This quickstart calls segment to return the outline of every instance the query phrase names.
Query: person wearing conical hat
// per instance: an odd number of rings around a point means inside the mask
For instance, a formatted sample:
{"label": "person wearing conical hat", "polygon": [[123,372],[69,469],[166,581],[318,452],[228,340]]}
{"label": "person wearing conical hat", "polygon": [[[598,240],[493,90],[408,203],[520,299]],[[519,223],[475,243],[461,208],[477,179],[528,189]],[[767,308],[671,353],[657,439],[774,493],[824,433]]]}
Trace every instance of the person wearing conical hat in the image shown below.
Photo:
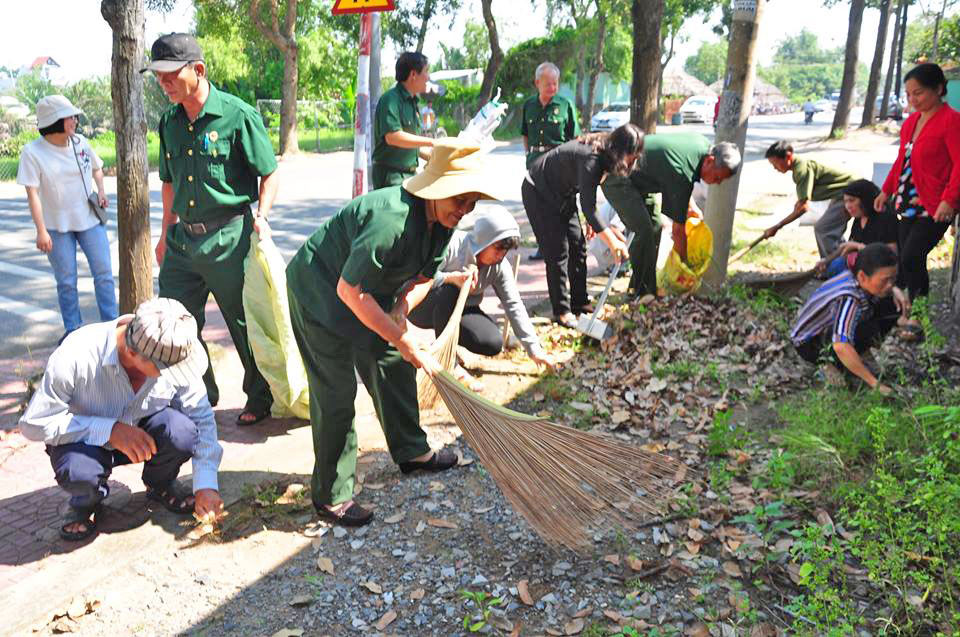
{"label": "person wearing conical hat", "polygon": [[438,141],[423,171],[398,185],[385,187],[355,198],[331,218],[325,221],[297,252],[286,270],[292,328],[307,372],[315,461],[311,485],[312,501],[320,517],[339,525],[358,526],[368,523],[374,514],[353,501],[357,452],[354,403],[357,389],[355,369],[371,396],[391,454],[403,472],[448,470],[458,463],[451,449],[432,451],[420,423],[415,370],[429,360],[425,348],[405,329],[407,315],[429,292],[454,228],[480,199],[495,199],[495,180],[482,169],[484,157],[477,148],[447,138]]}

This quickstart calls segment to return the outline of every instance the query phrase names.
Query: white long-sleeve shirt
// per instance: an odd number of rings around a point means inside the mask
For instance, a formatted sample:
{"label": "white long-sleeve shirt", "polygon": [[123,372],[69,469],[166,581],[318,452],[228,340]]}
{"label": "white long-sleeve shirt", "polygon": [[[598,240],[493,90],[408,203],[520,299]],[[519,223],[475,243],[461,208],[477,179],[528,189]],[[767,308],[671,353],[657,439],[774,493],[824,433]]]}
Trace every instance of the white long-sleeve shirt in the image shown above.
{"label": "white long-sleeve shirt", "polygon": [[120,422],[136,426],[139,420],[170,407],[184,414],[197,425],[199,436],[192,460],[194,492],[203,489],[218,489],[217,471],[223,452],[217,438],[216,421],[203,384],[198,378],[193,385],[177,386],[168,377],[147,378],[138,391],[134,392],[127,373],[119,362],[117,346],[117,323],[130,321],[130,315],[112,321],[87,325],[70,334],[49,358],[43,377],[19,423],[21,431],[26,438],[55,446],[77,442],[110,448],[109,440],[114,423]]}

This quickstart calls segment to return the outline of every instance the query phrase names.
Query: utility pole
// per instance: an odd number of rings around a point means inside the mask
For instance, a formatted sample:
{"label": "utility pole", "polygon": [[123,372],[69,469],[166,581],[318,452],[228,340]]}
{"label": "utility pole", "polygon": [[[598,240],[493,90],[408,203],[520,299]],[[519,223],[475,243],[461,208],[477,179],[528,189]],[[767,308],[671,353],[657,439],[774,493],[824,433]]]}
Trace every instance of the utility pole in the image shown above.
{"label": "utility pole", "polygon": [[367,157],[367,171],[370,181],[367,188],[372,189],[372,160],[373,122],[381,92],[381,17],[379,12],[374,12],[372,16],[371,27],[371,41],[369,79],[369,97],[370,133],[367,137],[366,143]]}
{"label": "utility pole", "polygon": [[[716,142],[728,141],[735,143],[744,154],[748,121],[752,106],[758,32],[767,0],[734,0],[726,70],[717,127]],[[736,175],[720,184],[710,186],[705,214],[705,221],[712,232],[714,241],[712,262],[704,277],[703,292],[719,289],[725,283],[741,170]]]}

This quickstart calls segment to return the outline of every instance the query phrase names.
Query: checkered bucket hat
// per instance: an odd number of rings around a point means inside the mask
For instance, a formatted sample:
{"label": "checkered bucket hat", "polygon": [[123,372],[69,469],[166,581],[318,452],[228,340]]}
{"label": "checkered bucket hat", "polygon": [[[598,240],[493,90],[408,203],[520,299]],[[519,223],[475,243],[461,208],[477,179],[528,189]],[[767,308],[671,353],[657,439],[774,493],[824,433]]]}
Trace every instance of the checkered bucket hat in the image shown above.
{"label": "checkered bucket hat", "polygon": [[178,386],[183,386],[201,382],[208,365],[206,353],[198,338],[197,322],[180,302],[169,298],[154,298],[140,304],[127,327],[125,338],[127,346],[136,353],[152,361],[166,378]]}

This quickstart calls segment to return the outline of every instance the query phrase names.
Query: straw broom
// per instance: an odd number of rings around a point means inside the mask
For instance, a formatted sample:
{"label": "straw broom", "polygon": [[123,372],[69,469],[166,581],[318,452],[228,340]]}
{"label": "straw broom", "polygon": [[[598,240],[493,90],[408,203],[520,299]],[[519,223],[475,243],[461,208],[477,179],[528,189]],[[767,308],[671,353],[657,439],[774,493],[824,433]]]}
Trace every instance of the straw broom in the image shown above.
{"label": "straw broom", "polygon": [[[429,349],[430,353],[438,363],[440,367],[448,372],[452,372],[456,364],[456,349],[459,338],[461,318],[471,286],[469,280],[461,286],[455,306],[446,326]],[[436,406],[439,401],[439,395],[436,388],[426,372],[422,368],[417,374],[417,393],[419,408],[429,410]],[[476,269],[472,265],[467,269],[471,271]]]}
{"label": "straw broom", "polygon": [[594,532],[610,529],[635,529],[647,516],[660,514],[675,494],[675,484],[686,476],[686,466],[667,456],[648,452],[610,437],[558,425],[539,417],[527,415],[500,406],[467,389],[447,371],[436,366],[427,371],[439,394],[481,462],[514,508],[547,543],[580,551],[589,549]]}

